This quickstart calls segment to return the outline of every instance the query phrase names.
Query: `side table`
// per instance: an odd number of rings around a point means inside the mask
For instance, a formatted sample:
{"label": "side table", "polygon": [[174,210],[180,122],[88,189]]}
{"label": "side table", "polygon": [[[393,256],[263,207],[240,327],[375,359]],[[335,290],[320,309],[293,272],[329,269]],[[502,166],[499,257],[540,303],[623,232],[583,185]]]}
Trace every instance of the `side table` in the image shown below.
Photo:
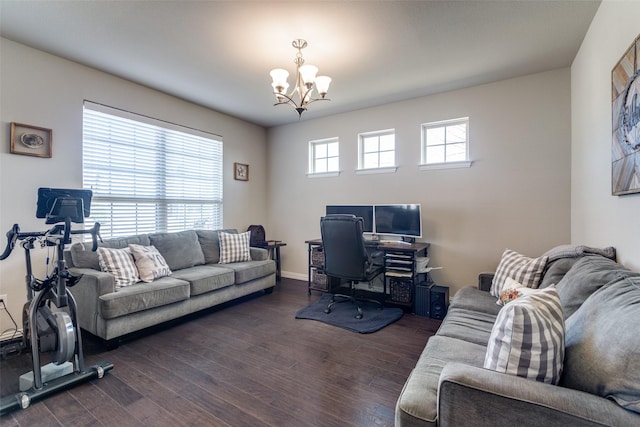
{"label": "side table", "polygon": [[281,241],[275,240],[268,240],[263,243],[259,244],[255,244],[252,246],[268,250],[270,259],[274,260],[276,264],[276,280],[279,282],[281,279],[281,261],[280,248],[287,245],[287,244]]}

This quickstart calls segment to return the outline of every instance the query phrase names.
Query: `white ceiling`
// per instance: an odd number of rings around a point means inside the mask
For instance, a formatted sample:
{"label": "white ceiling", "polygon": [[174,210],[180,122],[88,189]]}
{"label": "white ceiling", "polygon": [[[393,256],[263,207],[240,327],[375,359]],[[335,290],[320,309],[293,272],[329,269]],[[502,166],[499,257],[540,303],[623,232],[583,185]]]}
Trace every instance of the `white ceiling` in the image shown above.
{"label": "white ceiling", "polygon": [[305,60],[333,79],[329,92],[330,102],[313,103],[303,115],[303,120],[553,69],[570,66],[601,0],[397,1],[119,1],[28,1],[0,0],[0,36],[7,38],[104,71],[266,127],[299,121],[296,112],[289,106],[274,107],[269,72],[272,68],[287,68],[293,75],[296,50],[290,44],[296,38],[306,39],[309,45],[303,52]]}

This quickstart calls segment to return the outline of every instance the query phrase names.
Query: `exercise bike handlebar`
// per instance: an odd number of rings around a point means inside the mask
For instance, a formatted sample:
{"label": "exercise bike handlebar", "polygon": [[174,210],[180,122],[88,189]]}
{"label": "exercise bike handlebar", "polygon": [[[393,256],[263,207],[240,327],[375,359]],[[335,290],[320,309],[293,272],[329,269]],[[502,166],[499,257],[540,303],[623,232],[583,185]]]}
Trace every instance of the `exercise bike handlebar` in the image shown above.
{"label": "exercise bike handlebar", "polygon": [[[0,256],[0,260],[4,260],[10,255],[16,244],[17,240],[24,240],[30,238],[45,237],[51,235],[57,235],[63,233],[65,230],[66,226],[58,224],[49,230],[42,232],[21,232],[18,224],[14,224],[10,230],[6,233],[7,239],[7,244],[4,250]],[[100,226],[99,222],[95,222],[93,228],[86,230],[69,230],[68,234],[91,234],[92,238],[92,251],[96,251],[98,244],[98,237],[101,240],[99,232]]]}

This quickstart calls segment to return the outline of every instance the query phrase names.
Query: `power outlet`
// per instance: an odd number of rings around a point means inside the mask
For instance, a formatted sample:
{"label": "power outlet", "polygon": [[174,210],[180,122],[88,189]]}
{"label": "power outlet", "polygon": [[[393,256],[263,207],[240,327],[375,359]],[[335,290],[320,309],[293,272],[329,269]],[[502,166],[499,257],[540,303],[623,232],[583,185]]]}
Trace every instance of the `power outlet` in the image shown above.
{"label": "power outlet", "polygon": [[1,296],[0,294],[0,302],[1,302],[3,306],[2,308],[6,308],[8,303],[7,300],[7,296],[6,294],[2,294]]}

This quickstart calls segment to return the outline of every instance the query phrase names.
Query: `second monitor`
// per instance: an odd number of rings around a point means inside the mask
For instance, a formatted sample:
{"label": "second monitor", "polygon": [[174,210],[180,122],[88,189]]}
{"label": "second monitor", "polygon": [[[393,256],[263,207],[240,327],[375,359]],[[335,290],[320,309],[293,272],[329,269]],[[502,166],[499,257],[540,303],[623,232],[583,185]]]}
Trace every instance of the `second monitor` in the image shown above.
{"label": "second monitor", "polygon": [[374,209],[372,205],[326,205],[326,215],[339,214],[351,214],[363,218],[363,232],[368,233],[374,233]]}

